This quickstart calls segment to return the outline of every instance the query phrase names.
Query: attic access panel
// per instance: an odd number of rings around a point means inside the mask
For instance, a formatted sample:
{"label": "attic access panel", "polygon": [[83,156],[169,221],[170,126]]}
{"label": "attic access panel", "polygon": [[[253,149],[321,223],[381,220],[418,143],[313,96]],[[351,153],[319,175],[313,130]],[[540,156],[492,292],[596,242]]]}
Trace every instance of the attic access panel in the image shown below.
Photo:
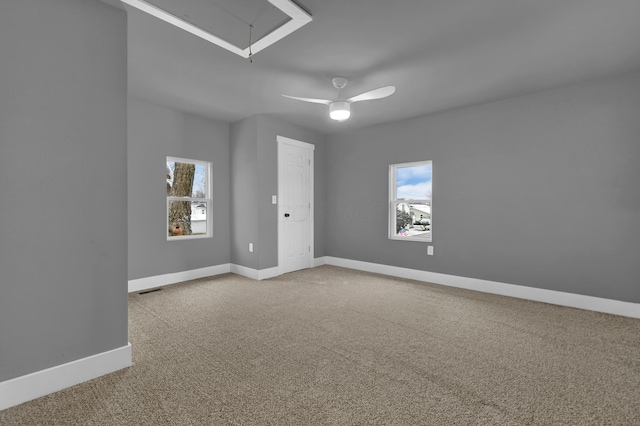
{"label": "attic access panel", "polygon": [[[244,58],[248,58],[303,26],[312,20],[311,16],[291,0],[122,0],[122,2],[160,19],[230,51]],[[252,27],[250,44],[250,24]]]}

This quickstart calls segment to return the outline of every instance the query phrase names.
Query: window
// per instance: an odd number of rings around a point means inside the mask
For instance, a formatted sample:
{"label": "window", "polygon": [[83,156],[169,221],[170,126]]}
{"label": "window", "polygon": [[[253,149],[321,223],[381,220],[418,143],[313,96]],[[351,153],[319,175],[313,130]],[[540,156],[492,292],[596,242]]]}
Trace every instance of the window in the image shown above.
{"label": "window", "polygon": [[171,157],[167,157],[166,161],[167,219],[166,223],[168,231],[167,240],[203,238],[211,237],[211,163],[202,161]]}
{"label": "window", "polygon": [[432,242],[432,161],[427,161],[389,165],[389,238],[398,240]]}

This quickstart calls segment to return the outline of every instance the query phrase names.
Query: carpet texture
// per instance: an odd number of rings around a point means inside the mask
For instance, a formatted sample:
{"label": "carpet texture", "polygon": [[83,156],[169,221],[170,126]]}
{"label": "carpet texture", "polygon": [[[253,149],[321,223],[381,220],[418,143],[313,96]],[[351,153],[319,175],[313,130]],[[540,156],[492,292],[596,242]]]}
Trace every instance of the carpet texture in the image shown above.
{"label": "carpet texture", "polygon": [[1,412],[0,425],[379,425],[640,425],[640,320],[417,282],[324,265],[259,282],[229,274],[173,285],[155,293],[129,295],[129,330],[134,359],[134,366]]}

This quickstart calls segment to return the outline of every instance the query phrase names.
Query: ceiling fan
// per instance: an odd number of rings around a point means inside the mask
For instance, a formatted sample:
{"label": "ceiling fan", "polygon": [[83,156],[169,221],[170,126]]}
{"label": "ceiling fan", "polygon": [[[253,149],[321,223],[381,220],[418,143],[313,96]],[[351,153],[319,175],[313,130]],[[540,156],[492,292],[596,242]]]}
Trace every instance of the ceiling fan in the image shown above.
{"label": "ceiling fan", "polygon": [[350,107],[351,103],[363,101],[379,99],[387,97],[391,95],[396,91],[395,86],[387,86],[372,90],[347,99],[340,98],[340,90],[344,88],[347,83],[347,79],[338,77],[332,79],[333,86],[338,89],[338,98],[334,100],[307,98],[291,96],[282,94],[282,96],[289,98],[306,102],[324,104],[329,106],[330,118],[337,121],[346,121],[350,116]]}

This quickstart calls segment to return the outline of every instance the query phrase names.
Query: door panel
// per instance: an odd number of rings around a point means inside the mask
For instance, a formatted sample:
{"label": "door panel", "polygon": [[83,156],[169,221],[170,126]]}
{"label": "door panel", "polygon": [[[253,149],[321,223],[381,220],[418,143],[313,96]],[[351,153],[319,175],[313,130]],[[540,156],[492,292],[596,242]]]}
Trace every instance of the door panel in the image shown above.
{"label": "door panel", "polygon": [[284,273],[311,267],[311,226],[312,222],[311,205],[311,167],[312,149],[304,146],[309,144],[295,145],[283,142],[279,138],[278,149],[278,253],[280,273]]}

